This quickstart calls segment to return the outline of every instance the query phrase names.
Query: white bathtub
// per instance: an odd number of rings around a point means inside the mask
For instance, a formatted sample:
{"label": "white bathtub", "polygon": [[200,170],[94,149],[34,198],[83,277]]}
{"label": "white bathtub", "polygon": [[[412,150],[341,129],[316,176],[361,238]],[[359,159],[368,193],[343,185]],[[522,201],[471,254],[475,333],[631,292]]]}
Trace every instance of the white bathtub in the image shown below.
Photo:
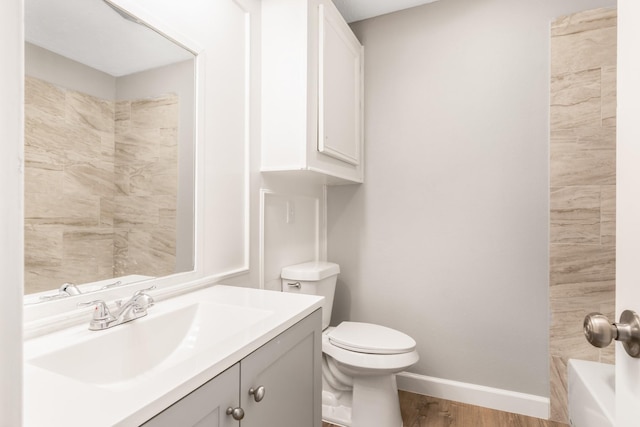
{"label": "white bathtub", "polygon": [[568,366],[568,391],[570,424],[574,427],[614,427],[615,411],[615,365],[579,360],[570,359]]}

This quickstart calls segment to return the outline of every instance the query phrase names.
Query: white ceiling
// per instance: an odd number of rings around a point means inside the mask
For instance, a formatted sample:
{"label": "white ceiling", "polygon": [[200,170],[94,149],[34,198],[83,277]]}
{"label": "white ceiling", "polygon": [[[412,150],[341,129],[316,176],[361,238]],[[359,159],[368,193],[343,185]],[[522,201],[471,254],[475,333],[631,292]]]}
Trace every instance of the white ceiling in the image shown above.
{"label": "white ceiling", "polygon": [[[191,54],[148,28],[125,19],[112,9],[103,0],[25,0],[25,17],[26,23],[25,38],[29,42],[114,76],[120,76],[185,60],[191,58]],[[347,22],[353,22],[432,2],[436,0],[333,0]]]}
{"label": "white ceiling", "polygon": [[436,1],[438,0],[333,0],[335,4],[345,19],[349,23],[409,8]]}
{"label": "white ceiling", "polygon": [[25,0],[25,37],[26,41],[117,77],[193,58],[191,53],[171,42],[162,36],[146,27],[125,19],[101,0]]}

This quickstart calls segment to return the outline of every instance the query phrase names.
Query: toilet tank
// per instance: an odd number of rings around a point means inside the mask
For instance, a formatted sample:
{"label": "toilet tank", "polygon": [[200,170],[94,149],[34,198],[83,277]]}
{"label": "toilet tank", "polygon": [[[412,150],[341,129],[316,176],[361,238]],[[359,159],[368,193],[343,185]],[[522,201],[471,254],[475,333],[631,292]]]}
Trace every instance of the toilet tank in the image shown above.
{"label": "toilet tank", "polygon": [[281,270],[282,286],[282,291],[286,292],[306,294],[322,296],[325,298],[322,307],[322,330],[326,329],[330,322],[337,278],[340,271],[338,264],[327,262],[314,261],[285,267]]}

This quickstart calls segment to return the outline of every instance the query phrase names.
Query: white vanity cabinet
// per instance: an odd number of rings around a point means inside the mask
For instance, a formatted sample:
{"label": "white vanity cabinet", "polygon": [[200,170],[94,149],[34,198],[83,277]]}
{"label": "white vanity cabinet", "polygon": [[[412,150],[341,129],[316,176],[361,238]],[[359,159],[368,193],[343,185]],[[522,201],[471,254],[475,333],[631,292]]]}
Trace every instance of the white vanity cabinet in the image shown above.
{"label": "white vanity cabinet", "polygon": [[262,0],[262,172],[304,173],[319,176],[327,184],[358,183],[363,181],[364,158],[362,93],[363,89],[363,48],[336,8],[330,0]]}
{"label": "white vanity cabinet", "polygon": [[[219,427],[298,427],[302,426],[321,427],[321,310],[316,311],[273,339],[231,367],[145,423],[146,427],[204,426]],[[236,408],[237,421],[233,415],[228,413]]]}

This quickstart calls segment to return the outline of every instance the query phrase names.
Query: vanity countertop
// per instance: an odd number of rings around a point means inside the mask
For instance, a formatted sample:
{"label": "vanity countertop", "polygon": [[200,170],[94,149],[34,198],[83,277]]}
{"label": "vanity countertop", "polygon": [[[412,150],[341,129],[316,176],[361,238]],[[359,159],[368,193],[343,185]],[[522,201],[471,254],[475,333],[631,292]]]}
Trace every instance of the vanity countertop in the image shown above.
{"label": "vanity countertop", "polygon": [[[156,303],[145,317],[102,331],[88,331],[89,317],[86,323],[24,341],[24,426],[46,427],[101,426],[132,426],[139,425],[236,363],[322,306],[322,297],[277,292],[221,285],[217,285]],[[146,366],[135,365],[136,359],[153,362]]]}

